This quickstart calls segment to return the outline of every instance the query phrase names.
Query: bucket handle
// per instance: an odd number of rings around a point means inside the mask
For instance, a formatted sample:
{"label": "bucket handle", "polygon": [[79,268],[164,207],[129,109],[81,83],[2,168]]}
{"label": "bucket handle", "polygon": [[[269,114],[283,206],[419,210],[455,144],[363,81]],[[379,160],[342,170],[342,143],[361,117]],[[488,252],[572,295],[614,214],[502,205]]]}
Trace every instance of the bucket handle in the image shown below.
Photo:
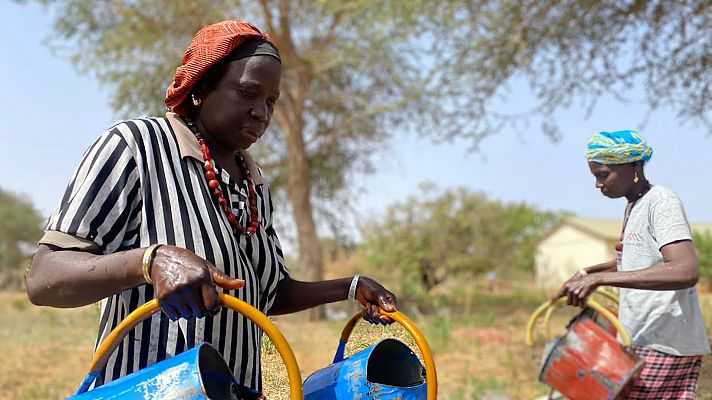
{"label": "bucket handle", "polygon": [[[605,289],[599,288],[594,291],[593,294],[597,294],[602,296],[606,298],[617,305],[619,304],[619,297],[615,294]],[[547,335],[550,336],[549,324],[551,315],[556,307],[549,307],[545,312],[543,325],[546,326],[547,331]]]}
{"label": "bucket handle", "polygon": [[[437,375],[435,365],[430,348],[425,337],[413,322],[406,316],[400,312],[396,311],[391,312],[379,309],[380,314],[388,317],[399,323],[413,338],[421,352],[425,366],[426,375],[427,395],[427,400],[435,400],[437,397]],[[353,316],[344,327],[342,331],[339,343],[334,359],[334,363],[339,362],[344,360],[345,347],[355,326],[365,313],[363,309]]]}
{"label": "bucket handle", "polygon": [[[627,332],[618,319],[607,309],[591,298],[586,298],[586,306],[593,309],[605,318],[614,326],[621,337],[624,346],[631,346],[631,339]],[[533,329],[537,319],[546,311],[549,309],[565,303],[568,300],[565,298],[561,298],[553,301],[548,301],[539,306],[534,312],[527,323],[526,332],[526,345],[531,347],[533,344]]]}
{"label": "bucket handle", "polygon": [[[220,304],[242,314],[262,329],[273,343],[278,351],[287,370],[290,389],[290,400],[303,400],[303,391],[301,383],[301,376],[295,356],[290,346],[282,334],[267,316],[249,304],[228,294],[218,293]],[[161,310],[157,299],[153,299],[139,307],[122,320],[107,336],[98,347],[94,355],[87,374],[75,395],[86,392],[107,362],[109,357],[130,330],[156,312]]]}

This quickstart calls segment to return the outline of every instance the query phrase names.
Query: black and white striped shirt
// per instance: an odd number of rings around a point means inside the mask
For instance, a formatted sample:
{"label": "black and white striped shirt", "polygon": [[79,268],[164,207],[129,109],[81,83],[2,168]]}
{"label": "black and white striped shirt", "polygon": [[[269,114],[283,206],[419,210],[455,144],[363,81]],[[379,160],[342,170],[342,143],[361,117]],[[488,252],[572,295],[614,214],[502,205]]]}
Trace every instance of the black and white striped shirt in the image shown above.
{"label": "black and white striped shirt", "polygon": [[[164,118],[148,118],[122,122],[107,130],[86,152],[59,205],[50,217],[42,243],[69,249],[93,250],[108,254],[158,243],[183,247],[210,261],[229,276],[244,279],[247,285],[236,291],[224,290],[267,314],[273,302],[278,282],[288,276],[279,242],[272,225],[272,205],[269,189],[259,170],[245,151],[243,155],[254,180],[261,226],[254,236],[246,237],[234,231],[208,186],[203,174],[203,162],[197,139],[175,114],[170,113]],[[242,315],[224,308],[216,317],[181,319],[173,323],[162,313],[157,313],[130,332],[110,358],[103,374],[97,380],[98,386],[189,349],[202,342],[212,343],[223,355],[239,382],[253,388],[261,388],[260,366],[261,330]],[[143,285],[116,294],[103,301],[97,344],[129,313],[153,297],[153,286]],[[226,176],[221,179],[221,188],[236,209],[247,190],[245,181],[237,184]],[[238,210],[238,220],[245,226],[249,218],[249,206]]]}

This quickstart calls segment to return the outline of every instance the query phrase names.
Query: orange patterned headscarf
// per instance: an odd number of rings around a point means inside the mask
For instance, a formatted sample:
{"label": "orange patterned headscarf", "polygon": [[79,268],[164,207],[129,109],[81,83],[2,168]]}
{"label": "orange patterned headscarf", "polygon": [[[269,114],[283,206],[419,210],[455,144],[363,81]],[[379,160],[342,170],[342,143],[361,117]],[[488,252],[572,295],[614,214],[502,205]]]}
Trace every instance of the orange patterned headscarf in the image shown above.
{"label": "orange patterned headscarf", "polygon": [[227,56],[236,48],[247,40],[256,39],[270,40],[269,36],[250,23],[241,21],[230,20],[209,25],[201,29],[195,36],[183,56],[182,65],[177,68],[173,81],[166,91],[165,102],[169,109],[182,116],[188,116],[191,106],[188,97],[194,86],[210,68]]}

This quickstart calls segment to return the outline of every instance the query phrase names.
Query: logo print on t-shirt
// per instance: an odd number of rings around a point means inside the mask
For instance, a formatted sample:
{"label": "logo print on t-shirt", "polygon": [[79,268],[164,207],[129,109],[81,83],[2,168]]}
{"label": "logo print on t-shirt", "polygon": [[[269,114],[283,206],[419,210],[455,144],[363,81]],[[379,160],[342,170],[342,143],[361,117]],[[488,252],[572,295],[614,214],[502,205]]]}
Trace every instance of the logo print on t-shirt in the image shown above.
{"label": "logo print on t-shirt", "polygon": [[640,235],[636,233],[630,233],[626,236],[625,241],[626,242],[642,242],[642,239]]}

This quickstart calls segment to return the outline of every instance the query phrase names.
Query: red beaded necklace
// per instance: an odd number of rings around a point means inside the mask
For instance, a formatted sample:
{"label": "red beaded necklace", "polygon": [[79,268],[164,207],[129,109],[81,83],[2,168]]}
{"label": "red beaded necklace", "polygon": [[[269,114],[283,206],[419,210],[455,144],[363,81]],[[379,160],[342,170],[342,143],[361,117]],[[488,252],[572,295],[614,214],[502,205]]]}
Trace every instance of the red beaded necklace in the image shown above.
{"label": "red beaded necklace", "polygon": [[239,158],[241,171],[246,179],[248,188],[248,204],[250,212],[250,221],[247,228],[242,226],[234,215],[227,201],[223,195],[213,164],[209,150],[203,138],[196,125],[188,119],[183,119],[186,123],[198,140],[203,157],[205,174],[209,188],[213,190],[213,193],[226,215],[229,222],[233,228],[243,235],[249,236],[255,233],[259,226],[259,220],[254,181],[243,157],[238,151],[237,155]]}

